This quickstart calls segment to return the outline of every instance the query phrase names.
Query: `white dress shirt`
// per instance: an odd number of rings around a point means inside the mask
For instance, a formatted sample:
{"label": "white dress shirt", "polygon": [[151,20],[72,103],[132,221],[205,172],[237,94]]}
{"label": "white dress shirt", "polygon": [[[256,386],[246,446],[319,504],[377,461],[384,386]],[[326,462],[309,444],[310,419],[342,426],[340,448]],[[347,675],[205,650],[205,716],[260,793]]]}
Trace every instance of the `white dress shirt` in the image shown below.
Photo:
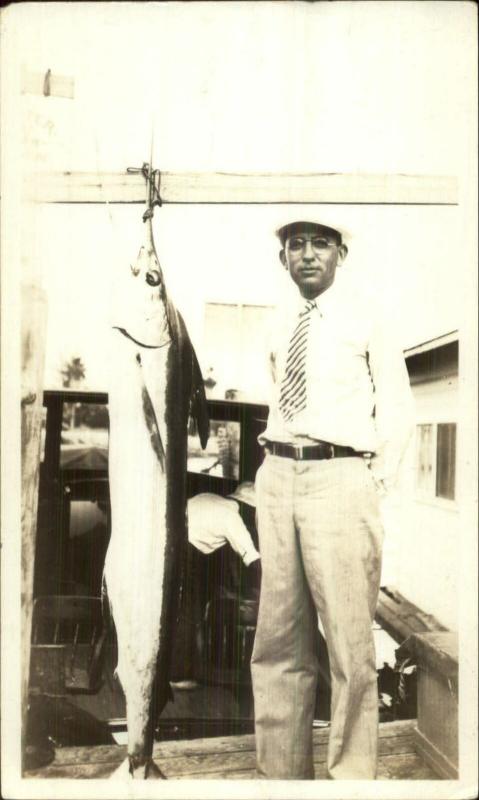
{"label": "white dress shirt", "polygon": [[238,503],[234,500],[210,493],[203,493],[190,498],[187,503],[188,517],[188,536],[189,542],[202,552],[207,554],[214,551],[228,542],[235,552],[239,554],[247,567],[261,556],[256,549],[249,532],[240,516]]}
{"label": "white dress shirt", "polygon": [[387,321],[371,301],[338,274],[332,286],[316,298],[316,307],[311,313],[306,362],[307,407],[286,423],[278,407],[280,391],[290,338],[306,302],[298,293],[296,306],[278,311],[273,336],[273,344],[269,352],[269,365],[271,377],[270,410],[266,431],[258,438],[261,444],[271,441],[310,444],[317,440],[350,447],[358,451],[374,453],[371,466],[376,479],[388,487],[395,482],[400,461],[411,433],[413,420],[413,400],[403,354],[392,335]]}

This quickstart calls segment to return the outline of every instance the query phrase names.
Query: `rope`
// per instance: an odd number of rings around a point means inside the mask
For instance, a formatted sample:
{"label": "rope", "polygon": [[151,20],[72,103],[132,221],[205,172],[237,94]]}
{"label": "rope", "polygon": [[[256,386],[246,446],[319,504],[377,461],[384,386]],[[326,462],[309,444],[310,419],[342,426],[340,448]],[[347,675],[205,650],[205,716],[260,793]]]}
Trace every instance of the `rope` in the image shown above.
{"label": "rope", "polygon": [[153,210],[155,206],[161,207],[163,203],[160,193],[161,181],[161,170],[151,170],[151,166],[146,162],[144,162],[141,168],[128,167],[126,172],[130,173],[141,172],[146,181],[149,188],[148,195],[148,206],[143,215],[143,221],[145,222],[153,217],[154,212]]}

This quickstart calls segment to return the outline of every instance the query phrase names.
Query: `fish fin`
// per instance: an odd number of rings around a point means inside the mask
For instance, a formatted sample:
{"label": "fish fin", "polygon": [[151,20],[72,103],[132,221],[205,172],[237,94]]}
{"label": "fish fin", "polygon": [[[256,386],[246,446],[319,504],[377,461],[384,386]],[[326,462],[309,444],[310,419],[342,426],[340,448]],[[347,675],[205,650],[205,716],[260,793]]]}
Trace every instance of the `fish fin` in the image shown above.
{"label": "fish fin", "polygon": [[101,606],[103,626],[104,630],[112,629],[114,625],[111,602],[109,597],[105,572],[103,572],[101,586]]}
{"label": "fish fin", "polygon": [[188,390],[189,394],[189,416],[195,420],[197,427],[202,448],[205,449],[208,441],[210,429],[209,418],[204,383],[200,367],[184,321],[180,313],[177,311],[177,318],[180,335],[182,342],[184,356],[185,360],[184,364],[188,374],[187,378],[189,386]]}
{"label": "fish fin", "polygon": [[167,323],[170,338],[173,342],[178,340],[178,331],[181,326],[186,330],[186,327],[183,320],[167,294],[165,288],[164,302],[165,306]]}
{"label": "fish fin", "polygon": [[161,436],[159,427],[154,408],[151,398],[146,387],[142,386],[142,403],[145,420],[150,437],[151,444],[164,473],[165,470],[165,452]]}
{"label": "fish fin", "polygon": [[204,450],[209,438],[210,427],[204,383],[200,367],[193,347],[191,347],[192,365],[192,391],[190,409],[190,414],[195,419],[197,426],[201,445]]}

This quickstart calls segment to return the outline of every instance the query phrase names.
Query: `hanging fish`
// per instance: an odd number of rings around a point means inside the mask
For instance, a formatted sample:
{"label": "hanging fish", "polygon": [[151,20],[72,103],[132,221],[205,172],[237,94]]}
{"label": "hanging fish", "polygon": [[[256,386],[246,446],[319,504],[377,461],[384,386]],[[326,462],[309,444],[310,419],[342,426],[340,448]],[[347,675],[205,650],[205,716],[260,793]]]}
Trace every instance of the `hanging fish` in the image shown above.
{"label": "hanging fish", "polygon": [[179,573],[182,549],[187,543],[186,511],[187,427],[190,414],[196,418],[202,448],[207,444],[209,425],[202,376],[184,321],[169,299],[153,240],[151,167],[149,171],[147,210],[144,215],[146,240],[129,272],[128,300],[122,316],[112,329],[109,398],[110,431],[109,448],[109,472],[111,507],[111,536],[104,569],[106,591],[118,641],[117,673],[125,695],[128,732],[128,758],[112,776],[123,775],[143,779],[165,777],[152,760],[154,730],[157,719],[171,695],[169,670],[179,595]]}

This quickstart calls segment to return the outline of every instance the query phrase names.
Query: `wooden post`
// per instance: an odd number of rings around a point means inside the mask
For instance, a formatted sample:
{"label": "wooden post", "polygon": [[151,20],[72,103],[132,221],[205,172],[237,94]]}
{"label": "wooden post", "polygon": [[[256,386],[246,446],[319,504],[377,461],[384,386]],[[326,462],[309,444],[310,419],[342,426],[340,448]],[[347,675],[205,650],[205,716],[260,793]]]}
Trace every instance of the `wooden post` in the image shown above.
{"label": "wooden post", "polygon": [[47,68],[40,81],[37,75],[23,72],[20,81],[20,89],[17,106],[17,122],[22,144],[19,151],[23,191],[19,193],[16,211],[19,231],[19,245],[9,266],[20,274],[21,324],[21,584],[21,692],[22,760],[25,769],[30,663],[30,648],[33,602],[33,585],[36,544],[44,370],[47,327],[47,298],[42,286],[41,260],[38,234],[40,209],[28,196],[24,189],[28,184],[27,176],[42,163],[48,170],[54,150],[55,96],[73,98],[74,84],[71,78],[53,75]]}
{"label": "wooden post", "polygon": [[27,725],[29,669],[30,665],[30,645],[33,601],[33,582],[36,538],[42,413],[43,401],[43,379],[47,305],[45,293],[37,286],[22,284],[21,289],[22,313],[21,338],[21,500],[22,504],[21,523],[21,568],[22,642],[22,752],[24,757]]}

